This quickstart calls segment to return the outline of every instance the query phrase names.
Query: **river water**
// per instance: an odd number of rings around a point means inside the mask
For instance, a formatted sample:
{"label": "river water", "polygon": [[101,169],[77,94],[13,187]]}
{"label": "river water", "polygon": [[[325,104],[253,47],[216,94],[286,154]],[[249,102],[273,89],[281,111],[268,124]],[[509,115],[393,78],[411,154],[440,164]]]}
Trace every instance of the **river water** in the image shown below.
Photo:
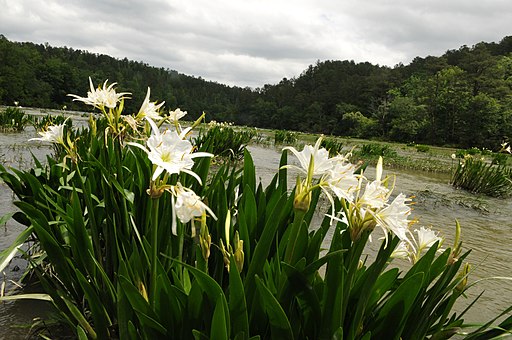
{"label": "river water", "polygon": [[[455,218],[462,224],[463,250],[473,249],[468,259],[474,269],[469,277],[469,283],[486,278],[512,276],[512,199],[498,199],[476,196],[463,191],[454,189],[449,183],[449,175],[438,175],[430,173],[388,170],[385,175],[396,175],[395,194],[402,192],[407,195],[415,197],[413,217],[419,220],[418,226],[430,226],[439,231],[445,239],[445,248],[453,245]],[[472,322],[481,322],[489,319],[512,304],[512,280],[482,280],[468,291],[468,299],[462,299],[456,309],[463,310],[480,292],[485,291],[482,297],[466,316],[466,320]],[[37,142],[28,142],[28,139],[36,136],[36,132],[31,128],[21,133],[0,133],[0,162],[7,167],[26,169],[32,164],[32,154],[42,161],[52,149]],[[16,339],[25,337],[29,327],[33,319],[46,314],[47,309],[44,303],[27,300],[14,302],[0,303],[0,339]],[[268,183],[279,167],[280,150],[271,147],[249,146],[257,169],[257,175],[264,184]],[[0,273],[0,284],[5,281],[7,290],[14,288],[12,281],[18,281],[25,265],[20,259],[15,258],[6,270],[4,274]],[[0,228],[0,250],[7,248],[23,228],[12,220]],[[12,194],[6,184],[0,184],[0,216],[14,210]],[[369,168],[365,174],[370,179],[374,174],[374,169]],[[408,265],[405,261],[398,265],[406,269]],[[296,161],[290,154],[289,163]],[[371,246],[368,252],[371,257]],[[295,180],[290,178],[291,184]]]}

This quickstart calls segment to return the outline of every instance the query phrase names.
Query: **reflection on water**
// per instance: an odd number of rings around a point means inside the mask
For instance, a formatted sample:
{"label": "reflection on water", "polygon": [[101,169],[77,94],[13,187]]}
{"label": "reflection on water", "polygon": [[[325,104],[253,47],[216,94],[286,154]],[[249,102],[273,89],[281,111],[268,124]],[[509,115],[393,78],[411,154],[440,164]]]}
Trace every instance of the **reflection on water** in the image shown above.
{"label": "reflection on water", "polygon": [[[501,199],[475,196],[464,191],[455,189],[449,183],[449,175],[407,171],[385,170],[383,175],[396,176],[394,194],[403,193],[414,198],[413,219],[418,219],[418,226],[430,226],[439,231],[445,239],[443,247],[452,247],[454,240],[455,220],[459,221],[462,227],[463,251],[472,249],[468,259],[474,269],[469,278],[470,283],[484,278],[512,276],[512,199]],[[512,304],[512,280],[483,280],[468,291],[468,299],[460,299],[457,307],[461,312],[480,292],[485,291],[475,307],[470,310],[466,316],[467,321],[472,322],[488,320]],[[279,166],[280,151],[251,145],[250,150],[257,169],[257,174],[264,183],[269,183]],[[365,174],[370,179],[374,177],[375,169],[368,168]],[[288,156],[289,163],[297,162],[293,155]],[[295,183],[295,173],[289,177],[289,183]],[[399,267],[407,267],[408,263],[401,263]],[[370,246],[367,252],[377,251]],[[323,217],[319,214],[319,220]]]}
{"label": "reflection on water", "polygon": [[[512,257],[509,249],[512,244],[512,200],[478,197],[456,189],[449,185],[449,176],[426,173],[388,170],[387,175],[396,175],[395,194],[402,192],[410,196],[414,196],[417,203],[414,207],[413,216],[419,220],[419,225],[431,226],[440,231],[445,239],[445,247],[451,246],[453,242],[455,218],[462,224],[463,249],[472,249],[469,259],[474,269],[469,282],[492,276],[512,276]],[[487,320],[512,304],[512,281],[500,280],[485,280],[471,289],[467,300],[462,300],[458,307],[460,311],[471,302],[474,297],[484,290],[484,295],[467,316],[466,321]],[[24,133],[10,134],[0,134],[0,161],[5,167],[26,168],[32,164],[32,154],[41,160],[51,151],[48,145],[26,141],[36,135],[35,131],[29,128]],[[12,328],[14,324],[30,324],[32,319],[43,314],[44,304],[28,300],[0,304],[0,339],[20,338],[27,333],[26,329]],[[264,185],[268,184],[279,168],[280,150],[255,146],[249,146],[257,170],[257,175]],[[22,228],[11,220],[4,226],[0,226],[0,250],[5,249],[15,238]],[[0,216],[13,210],[12,193],[3,183],[0,187]],[[23,270],[13,271],[16,266],[21,267],[25,264],[16,258],[6,270],[6,277],[16,281]],[[296,170],[289,170],[290,184],[295,183]],[[289,155],[289,164],[298,164],[293,155]],[[371,179],[375,170],[370,168],[365,174]],[[405,267],[409,264],[404,262],[399,265]],[[319,211],[318,220],[323,217]],[[368,251],[371,257],[371,246]],[[324,206],[328,210],[328,202]],[[13,286],[8,283],[8,288]]]}

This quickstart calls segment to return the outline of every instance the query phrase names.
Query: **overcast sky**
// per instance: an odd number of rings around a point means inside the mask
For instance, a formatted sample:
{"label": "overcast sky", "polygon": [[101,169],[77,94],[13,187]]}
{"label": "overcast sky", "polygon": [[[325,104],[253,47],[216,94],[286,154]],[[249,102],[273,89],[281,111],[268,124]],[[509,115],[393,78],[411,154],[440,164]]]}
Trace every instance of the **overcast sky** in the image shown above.
{"label": "overcast sky", "polygon": [[512,35],[512,0],[333,0],[144,0],[0,0],[0,33],[12,41],[48,42],[51,46],[65,46],[143,62],[153,66],[168,68],[179,72],[230,85],[258,87],[279,82],[282,78],[298,76],[305,68],[319,60],[350,60],[392,66],[400,62],[407,64],[416,56],[440,55],[449,49],[456,49],[463,45],[471,46],[481,41],[498,42],[505,36]]}

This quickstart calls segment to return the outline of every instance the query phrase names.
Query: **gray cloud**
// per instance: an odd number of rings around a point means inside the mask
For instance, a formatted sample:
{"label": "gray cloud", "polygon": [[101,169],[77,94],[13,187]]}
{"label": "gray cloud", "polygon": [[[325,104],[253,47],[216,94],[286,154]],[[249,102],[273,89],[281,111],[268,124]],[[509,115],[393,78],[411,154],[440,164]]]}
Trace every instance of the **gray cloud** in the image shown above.
{"label": "gray cloud", "polygon": [[497,41],[510,34],[509,21],[512,13],[512,4],[507,0],[491,0],[476,2],[457,0],[448,1],[434,0],[347,0],[341,1],[319,0],[247,0],[243,1],[221,0],[193,0],[184,2],[175,0],[111,0],[107,1],[89,0],[0,0],[0,33],[15,41],[47,42],[55,46],[65,46],[139,61],[230,85],[260,87],[267,83],[275,83],[284,77],[298,76],[307,66],[318,60],[333,59],[363,61],[392,66],[400,62],[407,63],[416,56],[437,55],[465,44],[470,46],[481,41]]}

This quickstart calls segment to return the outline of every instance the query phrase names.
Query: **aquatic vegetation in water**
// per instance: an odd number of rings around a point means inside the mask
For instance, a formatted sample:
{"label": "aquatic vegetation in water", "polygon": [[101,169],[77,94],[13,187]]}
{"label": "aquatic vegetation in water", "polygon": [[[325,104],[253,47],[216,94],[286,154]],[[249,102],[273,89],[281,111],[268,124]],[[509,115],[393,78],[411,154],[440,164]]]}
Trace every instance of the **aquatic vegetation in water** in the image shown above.
{"label": "aquatic vegetation in water", "polygon": [[26,115],[24,111],[17,107],[8,107],[1,111],[0,112],[0,131],[9,132],[19,132],[24,130],[25,126],[27,126],[31,121],[30,117]]}
{"label": "aquatic vegetation in water", "polygon": [[479,193],[494,197],[509,197],[512,193],[512,171],[509,167],[485,162],[485,160],[467,156],[464,159],[460,160],[453,174],[451,182],[453,186],[467,190],[475,193]]}
{"label": "aquatic vegetation in water", "polygon": [[[104,82],[104,89],[94,90],[82,102],[100,108],[101,117],[91,117],[87,131],[69,131],[67,126],[52,126],[42,138],[63,147],[65,152],[60,158],[47,158],[47,165],[37,162],[33,169],[8,171],[0,165],[0,176],[16,195],[19,211],[12,217],[27,227],[11,245],[0,254],[0,273],[4,270],[23,244],[29,240],[38,251],[37,258],[31,250],[22,254],[32,262],[29,268],[42,284],[45,294],[25,294],[0,297],[0,301],[21,298],[36,298],[51,302],[62,320],[77,338],[121,339],[190,338],[228,339],[232,338],[299,339],[345,338],[356,339],[406,339],[443,338],[466,331],[469,338],[486,338],[506,333],[512,329],[512,318],[493,326],[493,320],[476,330],[467,330],[464,313],[456,314],[451,309],[470,287],[468,257],[461,249],[461,227],[457,224],[454,245],[445,245],[435,230],[416,226],[410,218],[411,198],[402,194],[394,195],[392,180],[383,176],[383,158],[378,158],[375,179],[368,180],[344,154],[331,155],[322,145],[322,138],[300,150],[290,147],[284,149],[273,180],[265,187],[257,182],[251,154],[244,149],[242,169],[229,161],[221,166],[210,167],[212,143],[227,137],[219,130],[196,149],[188,139],[189,132],[199,124],[202,117],[189,128],[181,129],[176,115],[172,124],[166,127],[147,117],[122,116],[122,99],[113,107],[100,96],[119,99]],[[323,195],[331,203],[321,222],[315,220]],[[373,235],[379,247],[375,257],[369,260],[365,250]],[[291,167],[300,170],[293,191],[288,188],[288,172]],[[411,263],[401,271],[393,264],[403,258]],[[299,165],[288,164],[288,152],[298,158]],[[215,128],[233,128],[216,124]]]}
{"label": "aquatic vegetation in water", "polygon": [[370,144],[365,144],[360,147],[360,149],[355,152],[358,156],[363,157],[379,156],[386,157],[393,157],[397,156],[397,152],[387,144],[373,143],[368,143]]}
{"label": "aquatic vegetation in water", "polygon": [[343,146],[343,142],[340,140],[336,138],[330,137],[326,137],[324,138],[323,138],[321,146],[328,150],[330,155],[333,156],[337,154],[342,152]]}
{"label": "aquatic vegetation in water", "polygon": [[430,147],[428,145],[416,144],[415,147],[418,152],[422,152],[425,153],[430,151]]}
{"label": "aquatic vegetation in water", "polygon": [[292,131],[284,130],[276,130],[274,134],[274,144],[285,144],[292,145],[296,143],[297,141],[297,133]]}
{"label": "aquatic vegetation in water", "polygon": [[220,123],[213,121],[208,124],[207,129],[200,129],[198,137],[194,138],[192,142],[198,149],[209,152],[218,156],[227,158],[232,160],[241,159],[244,153],[245,147],[251,142],[252,138],[256,136],[256,129],[244,128],[235,129],[230,123]]}
{"label": "aquatic vegetation in water", "polygon": [[[32,119],[32,124],[36,130],[41,131],[45,131],[51,126],[63,124],[66,120],[65,116],[61,114],[60,115],[46,114],[45,116],[39,117],[34,116]],[[71,119],[69,119],[69,123],[71,126]]]}

